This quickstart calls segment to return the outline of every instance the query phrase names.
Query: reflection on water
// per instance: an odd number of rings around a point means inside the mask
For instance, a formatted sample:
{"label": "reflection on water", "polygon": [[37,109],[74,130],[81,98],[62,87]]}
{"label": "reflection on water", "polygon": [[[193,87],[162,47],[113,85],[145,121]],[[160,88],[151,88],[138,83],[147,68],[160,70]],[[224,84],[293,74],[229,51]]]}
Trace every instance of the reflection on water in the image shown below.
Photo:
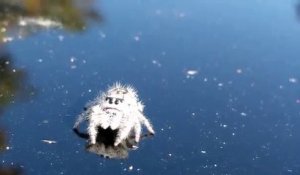
{"label": "reflection on water", "polygon": [[6,146],[6,139],[5,132],[2,130],[0,130],[0,152],[3,152],[5,150]]}
{"label": "reflection on water", "polygon": [[[96,144],[87,144],[85,148],[88,152],[96,154],[102,157],[113,159],[124,159],[128,157],[128,155],[129,151],[134,150],[138,148],[136,143],[134,137],[130,137],[126,139],[117,146],[114,146],[115,139],[117,135],[118,130],[111,130],[110,128],[106,129],[102,129],[101,127],[98,127],[98,131],[97,140]],[[79,137],[88,140],[90,136],[86,133],[81,132],[77,129],[74,129],[75,134]],[[142,139],[151,137],[153,135],[147,134],[146,134],[142,136]]]}
{"label": "reflection on water", "polygon": [[93,21],[100,22],[102,18],[98,11],[97,11],[92,8],[94,3],[92,0],[87,1],[83,4],[79,5],[80,3],[75,0],[26,0],[22,1],[14,0],[15,1],[8,0],[4,0],[0,2],[0,41],[4,42],[8,42],[13,40],[16,38],[20,39],[32,33],[40,30],[46,28],[50,28],[61,27],[68,30],[73,31],[80,31],[84,30],[86,26],[89,21]]}
{"label": "reflection on water", "polygon": [[0,167],[0,175],[18,175],[22,174],[22,169],[19,167],[11,166],[13,167]]}
{"label": "reflection on water", "polygon": [[[0,51],[0,117],[1,117],[5,107],[7,107],[9,104],[14,103],[15,100],[20,99],[29,98],[27,97],[31,95],[29,94],[34,94],[33,89],[34,88],[28,88],[26,80],[26,74],[24,70],[19,69],[14,66],[11,55],[3,48]],[[21,174],[21,169],[16,167],[0,167],[0,175],[16,175]],[[0,152],[4,152],[7,148],[7,137],[4,130],[0,128]]]}
{"label": "reflection on water", "polygon": [[[90,21],[99,22],[103,19],[102,18],[99,12],[93,9],[94,1],[92,0],[88,0],[82,3],[76,0],[1,0],[0,3],[0,117],[1,117],[6,107],[12,104],[17,100],[23,100],[35,94],[35,89],[27,83],[27,77],[25,71],[14,66],[14,59],[9,49],[6,48],[5,44],[14,40],[22,39],[35,33],[47,29],[65,29],[72,32],[76,32],[85,30],[87,25]],[[20,168],[11,166],[5,167],[0,167],[0,175],[15,175],[23,173]],[[7,145],[8,141],[6,131],[0,128],[0,152],[4,152],[10,147]]]}
{"label": "reflection on water", "polygon": [[3,110],[4,107],[10,103],[12,103],[16,97],[20,96],[24,96],[24,91],[25,91],[24,87],[26,76],[24,70],[18,69],[13,66],[13,63],[10,55],[6,53],[0,53],[0,115]]}

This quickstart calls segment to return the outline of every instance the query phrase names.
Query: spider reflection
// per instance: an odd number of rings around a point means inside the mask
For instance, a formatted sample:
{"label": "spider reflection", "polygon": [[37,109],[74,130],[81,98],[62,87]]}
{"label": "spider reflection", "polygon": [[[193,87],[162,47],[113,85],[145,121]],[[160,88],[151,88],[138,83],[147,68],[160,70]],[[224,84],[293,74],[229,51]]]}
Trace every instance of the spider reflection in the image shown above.
{"label": "spider reflection", "polygon": [[[96,144],[87,144],[85,148],[88,152],[93,153],[105,158],[116,159],[124,159],[128,157],[128,155],[129,151],[138,149],[137,144],[134,137],[129,137],[121,142],[118,146],[114,146],[115,139],[117,135],[118,131],[119,130],[113,130],[109,128],[105,129],[98,127],[98,134],[96,140]],[[81,132],[77,129],[73,129],[73,130],[78,137],[88,140],[90,136],[86,133]],[[144,134],[141,138],[145,138],[153,136],[149,134]]]}

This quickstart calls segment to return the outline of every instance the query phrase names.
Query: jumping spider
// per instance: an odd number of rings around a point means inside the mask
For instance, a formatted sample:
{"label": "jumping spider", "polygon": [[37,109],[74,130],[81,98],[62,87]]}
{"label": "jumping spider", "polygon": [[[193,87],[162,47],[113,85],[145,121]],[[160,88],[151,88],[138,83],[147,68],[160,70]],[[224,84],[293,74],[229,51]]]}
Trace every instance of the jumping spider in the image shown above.
{"label": "jumping spider", "polygon": [[90,103],[89,103],[84,112],[80,114],[74,126],[74,130],[78,128],[80,123],[87,119],[88,123],[88,132],[90,139],[90,144],[95,144],[98,132],[98,127],[101,127],[103,129],[108,129],[117,130],[117,134],[114,142],[114,146],[116,146],[126,139],[132,136],[137,144],[140,140],[142,128],[142,125],[146,125],[145,126],[151,135],[155,133],[151,124],[143,113],[144,109],[144,106],[138,97],[137,92],[134,88],[128,85],[122,85],[119,83],[115,83],[113,86],[109,87],[107,91],[103,93]]}

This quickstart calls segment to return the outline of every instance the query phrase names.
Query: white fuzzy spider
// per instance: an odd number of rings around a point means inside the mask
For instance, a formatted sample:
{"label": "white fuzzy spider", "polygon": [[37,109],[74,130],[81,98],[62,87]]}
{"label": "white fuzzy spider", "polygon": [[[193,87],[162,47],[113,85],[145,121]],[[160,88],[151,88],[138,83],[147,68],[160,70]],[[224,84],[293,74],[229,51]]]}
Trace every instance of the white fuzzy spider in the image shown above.
{"label": "white fuzzy spider", "polygon": [[79,125],[82,121],[87,120],[88,122],[88,132],[90,139],[91,144],[95,144],[98,132],[98,127],[105,129],[109,128],[109,127],[113,130],[117,130],[117,135],[114,142],[114,146],[116,146],[126,139],[133,135],[136,143],[138,143],[140,139],[142,129],[141,124],[145,125],[150,134],[154,134],[155,133],[150,123],[144,114],[143,115],[144,106],[138,97],[137,92],[132,86],[126,85],[122,85],[119,83],[115,83],[113,86],[109,87],[107,91],[103,93],[90,103],[84,112],[80,114],[74,126],[74,129],[77,129]]}

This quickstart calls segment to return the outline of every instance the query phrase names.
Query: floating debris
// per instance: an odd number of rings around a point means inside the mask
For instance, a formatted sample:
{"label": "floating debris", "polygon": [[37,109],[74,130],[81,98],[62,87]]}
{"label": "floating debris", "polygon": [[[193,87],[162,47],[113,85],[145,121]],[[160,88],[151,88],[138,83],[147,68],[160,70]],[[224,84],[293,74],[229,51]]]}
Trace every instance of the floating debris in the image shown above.
{"label": "floating debris", "polygon": [[49,144],[56,144],[57,142],[58,141],[50,140],[40,140],[43,142]]}
{"label": "floating debris", "polygon": [[241,112],[240,115],[242,116],[246,116],[248,115],[244,112]]}
{"label": "floating debris", "polygon": [[242,69],[237,69],[236,72],[238,74],[242,74],[243,73]]}
{"label": "floating debris", "polygon": [[152,64],[158,66],[156,67],[161,67],[162,66],[160,62],[156,60],[152,60]]}
{"label": "floating debris", "polygon": [[194,70],[190,69],[192,70],[187,70],[186,73],[186,78],[194,78],[194,75],[195,77],[198,73],[198,70]]}
{"label": "floating debris", "polygon": [[295,78],[291,77],[290,79],[289,77],[289,82],[292,83],[297,83],[299,81]]}
{"label": "floating debris", "polygon": [[129,166],[128,170],[131,171],[133,170],[133,166],[131,166],[133,165]]}

